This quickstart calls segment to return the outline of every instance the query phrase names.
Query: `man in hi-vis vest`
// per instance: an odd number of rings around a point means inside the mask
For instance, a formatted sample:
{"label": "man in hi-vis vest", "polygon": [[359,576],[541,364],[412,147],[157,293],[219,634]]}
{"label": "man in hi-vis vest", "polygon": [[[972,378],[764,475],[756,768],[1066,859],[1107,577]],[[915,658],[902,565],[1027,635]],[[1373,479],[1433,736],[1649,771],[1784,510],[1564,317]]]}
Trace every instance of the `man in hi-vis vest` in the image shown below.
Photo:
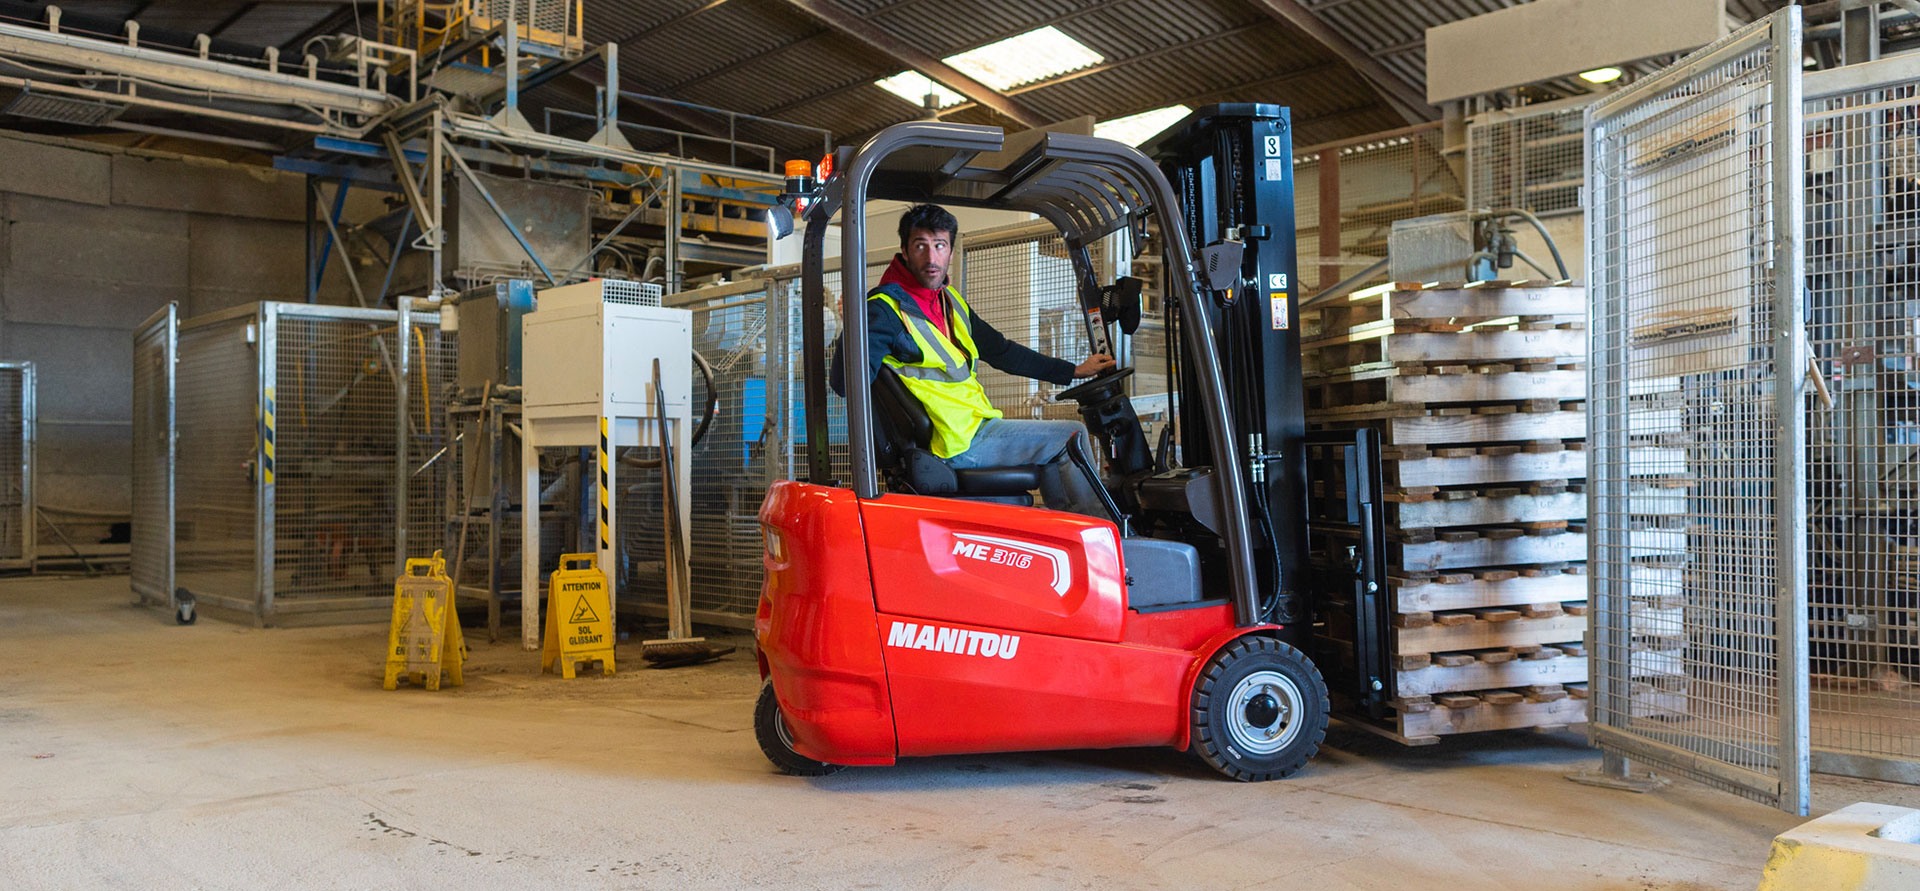
{"label": "man in hi-vis vest", "polygon": [[[1041,354],[1004,336],[976,315],[947,278],[957,226],[954,216],[938,205],[922,204],[908,208],[899,222],[901,248],[877,287],[867,293],[868,381],[886,364],[895,369],[910,392],[924,404],[934,427],[930,451],[956,469],[1042,463],[1041,492],[1047,506],[1105,518],[1106,514],[1092,485],[1066,456],[1073,436],[1086,430],[1080,421],[1008,419],[992,406],[974,371],[978,360],[1002,371],[1061,385],[1111,369],[1116,364],[1109,355],[1096,354],[1077,365]],[[836,340],[829,377],[835,391],[845,396],[843,360]]]}

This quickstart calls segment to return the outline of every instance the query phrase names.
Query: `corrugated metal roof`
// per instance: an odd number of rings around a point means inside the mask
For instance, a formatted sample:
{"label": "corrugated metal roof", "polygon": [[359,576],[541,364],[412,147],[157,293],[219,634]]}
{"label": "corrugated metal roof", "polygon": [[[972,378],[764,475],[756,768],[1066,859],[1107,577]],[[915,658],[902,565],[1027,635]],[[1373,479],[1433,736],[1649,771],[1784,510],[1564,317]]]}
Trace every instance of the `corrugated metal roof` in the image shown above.
{"label": "corrugated metal roof", "polygon": [[[1050,24],[1104,56],[1102,65],[1010,90],[1014,101],[1047,120],[1087,115],[1107,119],[1167,105],[1261,100],[1294,107],[1298,143],[1329,141],[1402,126],[1405,122],[1341,56],[1249,0],[814,0],[837,7],[884,35],[932,58],[941,58]],[[588,42],[619,42],[623,88],[830,129],[844,142],[921,113],[913,105],[871,86],[872,80],[912,67],[821,21],[789,0],[593,0],[585,5]],[[1528,0],[1297,0],[1300,5],[1417,91],[1424,91],[1425,29],[1518,5]],[[228,40],[282,45],[330,16],[345,17],[346,3],[224,0],[66,0],[63,9],[108,16],[138,11],[143,24],[191,33],[223,25]],[[687,112],[669,116],[639,107],[634,118],[668,126],[726,126],[724,116]],[[818,147],[805,133],[734,123],[746,138]],[[1726,0],[1730,21],[1744,23],[1780,7],[1785,0]],[[1005,122],[996,113],[969,104],[943,114],[948,120]],[[531,102],[573,108],[588,101],[571,95]],[[373,10],[363,8],[365,29],[371,31]]]}

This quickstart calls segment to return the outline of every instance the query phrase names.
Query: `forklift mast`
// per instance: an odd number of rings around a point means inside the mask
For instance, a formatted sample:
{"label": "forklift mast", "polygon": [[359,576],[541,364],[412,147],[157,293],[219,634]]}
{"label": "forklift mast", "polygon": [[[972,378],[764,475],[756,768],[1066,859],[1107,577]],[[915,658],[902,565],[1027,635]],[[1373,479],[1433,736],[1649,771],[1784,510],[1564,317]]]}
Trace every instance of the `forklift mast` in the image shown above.
{"label": "forklift mast", "polygon": [[[1245,244],[1239,286],[1232,292],[1215,292],[1206,303],[1218,338],[1234,425],[1247,463],[1237,469],[1246,483],[1256,532],[1256,562],[1263,591],[1277,593],[1269,618],[1300,637],[1291,642],[1306,649],[1305,622],[1311,611],[1305,599],[1308,566],[1305,432],[1299,328],[1294,324],[1297,295],[1293,169],[1289,109],[1277,105],[1244,103],[1206,106],[1141,148],[1160,165],[1180,199],[1180,212],[1189,242],[1199,247],[1232,240]],[[1206,412],[1190,363],[1182,363],[1168,350],[1178,381],[1172,414],[1185,465],[1214,465],[1208,442]],[[1178,307],[1167,306],[1169,332],[1179,328]]]}
{"label": "forklift mast", "polygon": [[[1219,342],[1232,419],[1248,464],[1239,469],[1248,490],[1259,584],[1274,605],[1268,619],[1286,626],[1290,641],[1315,657],[1334,695],[1356,710],[1378,714],[1391,696],[1384,537],[1378,435],[1370,429],[1308,435],[1305,424],[1301,340],[1296,311],[1302,296],[1297,276],[1294,176],[1289,108],[1242,102],[1204,107],[1141,148],[1158,163],[1177,193],[1188,242],[1199,247],[1233,240],[1244,244],[1240,285],[1203,302]],[[1170,378],[1179,375],[1172,414],[1187,465],[1213,464],[1201,391],[1190,364],[1180,362],[1172,347],[1180,343],[1178,305],[1168,304]]]}

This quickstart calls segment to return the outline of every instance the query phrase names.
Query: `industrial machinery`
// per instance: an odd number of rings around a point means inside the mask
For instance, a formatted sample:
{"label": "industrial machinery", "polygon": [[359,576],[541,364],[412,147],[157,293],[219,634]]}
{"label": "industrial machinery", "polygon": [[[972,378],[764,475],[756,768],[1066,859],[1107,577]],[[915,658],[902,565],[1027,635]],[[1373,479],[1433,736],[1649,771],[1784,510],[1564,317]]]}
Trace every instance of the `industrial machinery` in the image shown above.
{"label": "industrial machinery", "polygon": [[[1327,683],[1298,645],[1310,616],[1304,585],[1306,507],[1292,282],[1290,133],[1285,109],[1248,105],[1203,109],[1163,137],[1157,149],[1167,172],[1132,147],[1088,136],[923,122],[890,126],[858,150],[844,149],[806,214],[803,287],[808,480],[776,483],[763,506],[766,577],[755,629],[764,684],[756,711],[756,734],[769,759],[788,773],[819,775],[850,765],[885,765],[905,756],[1018,750],[1162,745],[1191,750],[1228,777],[1256,781],[1287,776],[1313,756],[1328,723]],[[1035,466],[953,471],[916,448],[915,401],[888,397],[886,375],[847,394],[851,478],[836,480],[828,443],[822,242],[830,216],[841,214],[844,290],[866,292],[864,203],[881,198],[1030,211],[1057,225],[1073,259],[1083,305],[1097,307],[1102,291],[1088,260],[1088,245],[1119,232],[1139,246],[1152,219],[1164,270],[1173,424],[1156,445],[1147,442],[1125,391],[1134,368],[1117,369],[1058,394],[1076,401],[1102,447],[1104,470],[1080,464],[1109,491],[1107,519],[962,499],[1021,495],[1036,485]],[[849,368],[867,367],[864,313],[847,313],[841,345]],[[1373,571],[1378,559],[1348,567],[1357,581]],[[1362,534],[1355,552],[1378,553]]]}
{"label": "industrial machinery", "polygon": [[[688,491],[692,362],[690,313],[660,306],[660,286],[605,278],[539,292],[536,309],[522,318],[523,394],[521,433],[521,615],[524,647],[538,649],[541,639],[539,599],[541,496],[539,450],[544,447],[592,448],[597,484],[588,487],[595,523],[592,548],[602,567],[621,567],[615,498],[619,484],[619,449],[649,447],[670,452],[663,463],[677,472],[668,484],[680,493]],[[691,636],[685,591],[671,583],[685,573],[669,567],[668,616],[671,638]],[[688,500],[679,498],[673,530],[689,528]],[[620,572],[612,569],[610,599],[619,610]]]}

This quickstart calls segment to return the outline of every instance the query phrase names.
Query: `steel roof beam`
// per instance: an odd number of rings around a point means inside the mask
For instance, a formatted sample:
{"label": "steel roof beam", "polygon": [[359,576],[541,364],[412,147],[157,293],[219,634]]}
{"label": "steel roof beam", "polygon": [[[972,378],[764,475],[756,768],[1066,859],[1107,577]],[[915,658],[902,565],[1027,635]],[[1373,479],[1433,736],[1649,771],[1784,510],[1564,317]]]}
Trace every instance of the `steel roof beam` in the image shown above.
{"label": "steel roof beam", "polygon": [[812,16],[837,31],[883,53],[1002,115],[1030,128],[1042,127],[1048,121],[1023,104],[957,70],[939,59],[836,5],[832,0],[785,0],[788,4]]}
{"label": "steel roof beam", "polygon": [[1427,103],[1422,93],[1387,69],[1378,59],[1349,40],[1315,15],[1297,0],[1249,0],[1254,6],[1304,32],[1350,65],[1376,88],[1388,105],[1411,123],[1423,123],[1438,119],[1438,111]]}

